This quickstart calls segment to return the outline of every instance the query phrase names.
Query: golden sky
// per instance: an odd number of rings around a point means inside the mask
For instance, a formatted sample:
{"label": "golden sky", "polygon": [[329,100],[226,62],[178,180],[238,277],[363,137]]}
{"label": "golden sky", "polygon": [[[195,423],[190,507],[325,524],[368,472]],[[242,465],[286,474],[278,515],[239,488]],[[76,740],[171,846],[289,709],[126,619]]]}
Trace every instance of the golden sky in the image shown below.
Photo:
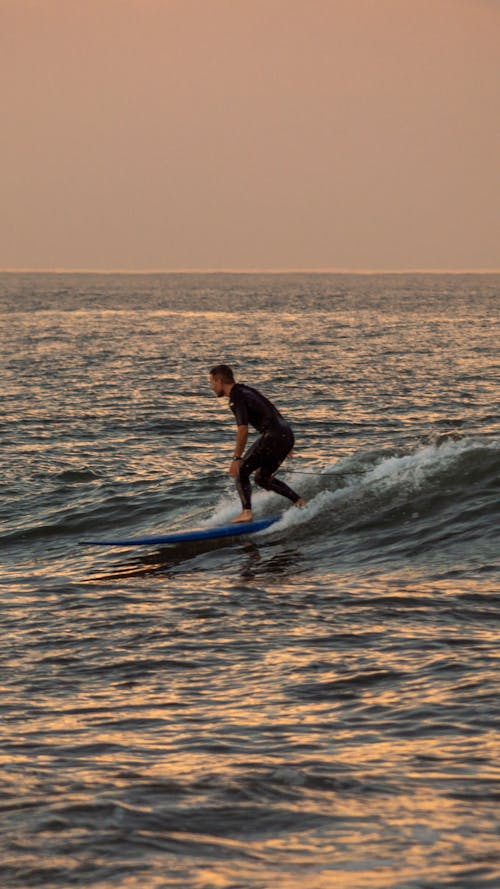
{"label": "golden sky", "polygon": [[500,268],[500,0],[0,0],[0,268],[457,268]]}

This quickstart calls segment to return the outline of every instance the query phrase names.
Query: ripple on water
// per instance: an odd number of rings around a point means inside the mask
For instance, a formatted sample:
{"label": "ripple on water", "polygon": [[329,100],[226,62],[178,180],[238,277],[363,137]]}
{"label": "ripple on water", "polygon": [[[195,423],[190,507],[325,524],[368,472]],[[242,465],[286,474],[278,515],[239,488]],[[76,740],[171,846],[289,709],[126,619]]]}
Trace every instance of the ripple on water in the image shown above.
{"label": "ripple on water", "polygon": [[[9,323],[0,326],[5,368],[0,519],[1,593],[1,767],[0,884],[3,888],[91,886],[95,889],[270,889],[489,889],[500,884],[498,861],[498,436],[490,325],[498,300],[498,278],[491,276],[0,276],[0,293]],[[281,473],[309,501],[306,510],[289,510],[277,526],[251,540],[144,552],[99,551],[77,545],[88,533],[131,535],[229,520],[236,508],[226,464],[232,437],[231,417],[206,386],[206,370],[223,356],[275,399],[294,423],[298,452]],[[265,491],[253,499],[257,515],[273,514],[278,502]],[[253,345],[245,358],[230,345],[243,341]]]}

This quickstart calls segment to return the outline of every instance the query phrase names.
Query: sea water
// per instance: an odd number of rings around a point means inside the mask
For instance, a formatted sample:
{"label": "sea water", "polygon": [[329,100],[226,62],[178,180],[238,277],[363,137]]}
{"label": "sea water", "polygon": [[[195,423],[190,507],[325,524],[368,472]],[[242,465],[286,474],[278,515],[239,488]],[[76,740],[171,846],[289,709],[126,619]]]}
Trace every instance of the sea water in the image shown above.
{"label": "sea water", "polygon": [[[25,274],[1,274],[1,510],[0,887],[92,887],[216,889],[438,889],[499,887],[499,483],[500,467],[498,327],[500,276],[489,275]],[[265,490],[254,493],[255,517],[284,512],[279,523],[257,536],[155,549],[104,551],[79,544],[85,538],[151,534],[226,522],[240,510],[228,469],[236,431],[227,400],[214,398],[207,379],[211,365],[231,363],[239,379],[260,388],[292,422],[297,448],[279,474],[308,501],[301,511]]]}

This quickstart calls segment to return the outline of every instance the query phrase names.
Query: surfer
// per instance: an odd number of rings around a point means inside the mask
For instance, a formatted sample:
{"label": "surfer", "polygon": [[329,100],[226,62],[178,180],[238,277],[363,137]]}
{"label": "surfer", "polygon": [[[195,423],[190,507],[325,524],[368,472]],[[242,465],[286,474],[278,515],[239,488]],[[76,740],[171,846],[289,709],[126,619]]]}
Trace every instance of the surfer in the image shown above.
{"label": "surfer", "polygon": [[[233,521],[238,522],[252,521],[250,474],[255,473],[255,482],[261,487],[286,497],[299,507],[304,506],[306,502],[284,482],[275,478],[274,474],[293,448],[294,436],[291,427],[272,403],[253,387],[235,381],[233,371],[228,365],[221,364],[214,366],[210,372],[210,385],[217,397],[227,397],[237,425],[237,432],[234,453],[228,473],[235,479],[243,510]],[[250,425],[261,434],[244,454]]]}

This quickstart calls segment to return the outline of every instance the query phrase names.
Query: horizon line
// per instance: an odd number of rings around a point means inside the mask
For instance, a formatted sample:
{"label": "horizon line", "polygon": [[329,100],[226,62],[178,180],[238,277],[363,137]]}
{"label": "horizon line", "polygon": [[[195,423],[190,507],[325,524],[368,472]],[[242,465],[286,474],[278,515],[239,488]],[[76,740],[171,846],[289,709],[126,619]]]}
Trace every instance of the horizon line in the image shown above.
{"label": "horizon line", "polygon": [[9,267],[0,269],[0,274],[110,274],[136,275],[159,274],[288,274],[294,275],[307,274],[334,274],[357,275],[398,274],[500,274],[500,268],[443,268],[439,267],[377,268],[339,268],[329,267],[307,268],[267,267],[199,267],[189,268],[185,267],[173,268],[103,268],[81,267]]}

